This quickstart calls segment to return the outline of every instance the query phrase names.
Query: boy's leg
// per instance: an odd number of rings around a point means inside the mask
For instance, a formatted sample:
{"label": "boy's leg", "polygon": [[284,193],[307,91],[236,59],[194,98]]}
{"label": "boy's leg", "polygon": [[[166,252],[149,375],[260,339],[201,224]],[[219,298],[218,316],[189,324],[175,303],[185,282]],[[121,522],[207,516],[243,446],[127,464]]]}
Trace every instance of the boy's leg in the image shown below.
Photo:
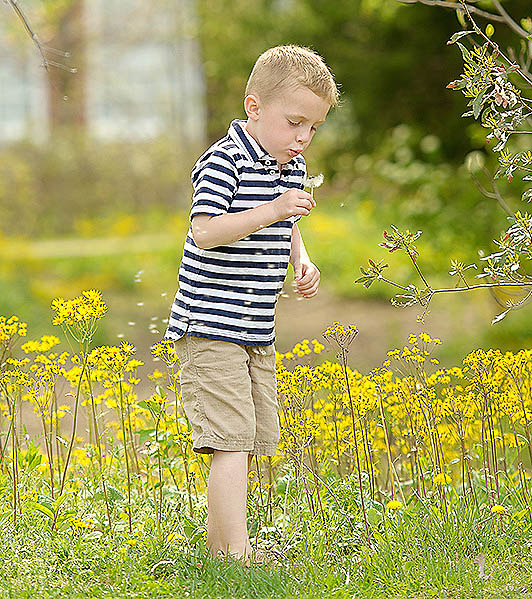
{"label": "boy's leg", "polygon": [[212,555],[216,556],[220,551],[248,562],[251,556],[251,549],[246,520],[247,491],[249,458],[248,452],[236,452],[215,450],[213,456],[210,470],[207,495],[208,501],[208,521],[207,544]]}

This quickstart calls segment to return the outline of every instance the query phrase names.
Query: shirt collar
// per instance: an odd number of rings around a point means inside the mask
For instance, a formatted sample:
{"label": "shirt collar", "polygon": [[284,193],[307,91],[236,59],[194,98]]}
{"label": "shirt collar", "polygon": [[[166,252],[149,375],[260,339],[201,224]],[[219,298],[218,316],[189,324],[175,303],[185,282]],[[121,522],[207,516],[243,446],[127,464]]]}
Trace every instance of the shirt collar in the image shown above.
{"label": "shirt collar", "polygon": [[[255,166],[258,162],[263,167],[262,161],[271,161],[276,164],[275,158],[268,154],[264,149],[249,133],[245,128],[246,121],[236,119],[232,121],[228,130],[228,134],[231,138]],[[295,159],[291,159],[288,164],[295,163]]]}
{"label": "shirt collar", "polygon": [[273,160],[257,141],[246,131],[245,127],[246,121],[242,120],[233,120],[230,125],[228,133],[231,138],[239,147],[250,161],[254,163],[267,157]]}

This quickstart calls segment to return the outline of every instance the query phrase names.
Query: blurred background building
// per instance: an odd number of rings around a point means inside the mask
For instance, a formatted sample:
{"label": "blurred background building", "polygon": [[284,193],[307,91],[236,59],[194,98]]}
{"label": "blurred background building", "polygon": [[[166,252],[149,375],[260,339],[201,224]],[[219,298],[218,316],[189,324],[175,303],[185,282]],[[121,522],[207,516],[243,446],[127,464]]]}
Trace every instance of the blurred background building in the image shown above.
{"label": "blurred background building", "polygon": [[51,67],[48,78],[36,48],[30,44],[14,44],[14,28],[21,29],[15,14],[6,2],[0,8],[0,142],[6,142],[27,138],[38,141],[47,138],[55,127],[76,125],[85,129],[88,134],[103,140],[132,140],[147,139],[170,133],[185,144],[200,144],[204,141],[206,128],[205,89],[198,42],[195,0],[178,0],[157,2],[157,6],[138,0],[76,0],[62,17],[51,39],[45,39],[39,29],[39,39],[51,47],[69,51],[70,56],[62,56],[46,50],[47,57],[67,68]]}

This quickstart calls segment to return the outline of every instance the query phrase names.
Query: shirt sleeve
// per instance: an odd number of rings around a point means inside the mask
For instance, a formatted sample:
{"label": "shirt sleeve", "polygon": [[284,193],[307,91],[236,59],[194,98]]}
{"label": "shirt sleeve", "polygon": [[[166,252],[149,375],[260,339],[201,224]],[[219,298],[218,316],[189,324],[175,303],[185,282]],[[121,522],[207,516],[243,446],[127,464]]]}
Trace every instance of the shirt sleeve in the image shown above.
{"label": "shirt sleeve", "polygon": [[193,189],[192,206],[190,214],[190,219],[197,215],[203,214],[215,216],[227,213],[237,189],[239,180],[237,168],[230,156],[218,150],[201,158],[196,164],[192,172],[192,181]]}

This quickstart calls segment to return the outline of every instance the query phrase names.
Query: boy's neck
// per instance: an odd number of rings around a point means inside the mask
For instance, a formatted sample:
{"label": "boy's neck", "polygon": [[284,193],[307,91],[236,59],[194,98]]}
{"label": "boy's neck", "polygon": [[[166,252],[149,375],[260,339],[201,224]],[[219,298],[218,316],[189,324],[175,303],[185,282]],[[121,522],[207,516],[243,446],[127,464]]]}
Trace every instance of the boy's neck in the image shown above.
{"label": "boy's neck", "polygon": [[[255,132],[253,130],[253,121],[250,121],[250,119],[247,119],[244,125],[244,128],[249,135],[258,143],[260,147],[264,149],[260,141],[257,137]],[[282,164],[276,161],[276,163],[278,167],[281,173],[284,166],[284,163]]]}

